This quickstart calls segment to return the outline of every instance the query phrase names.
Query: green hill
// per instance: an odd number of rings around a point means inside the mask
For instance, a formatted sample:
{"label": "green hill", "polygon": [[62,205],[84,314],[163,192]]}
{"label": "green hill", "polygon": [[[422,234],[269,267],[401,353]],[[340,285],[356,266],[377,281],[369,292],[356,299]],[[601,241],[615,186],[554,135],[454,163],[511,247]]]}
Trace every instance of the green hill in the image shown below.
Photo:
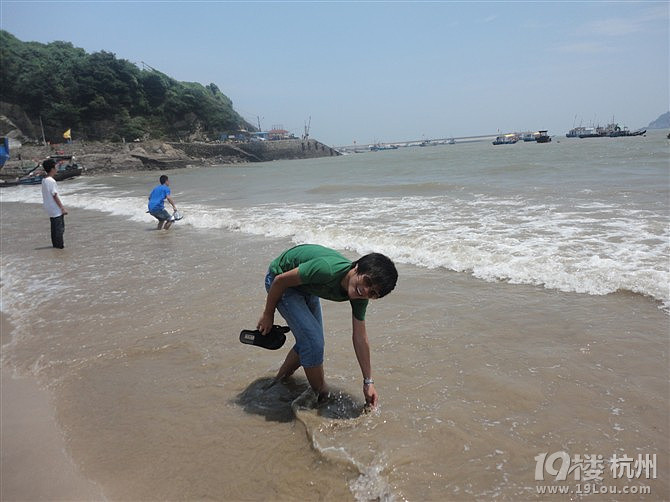
{"label": "green hill", "polygon": [[46,139],[55,142],[63,142],[63,132],[71,128],[74,139],[119,141],[122,137],[129,141],[139,138],[192,139],[218,139],[221,134],[242,128],[253,129],[233,108],[231,100],[220,91],[214,83],[204,86],[198,83],[180,82],[158,71],[141,69],[127,60],[117,59],[114,54],[103,51],[90,54],[68,42],[59,41],[47,44],[21,41],[6,31],[0,29],[0,86],[3,115],[22,129],[26,135],[39,139],[41,118]]}

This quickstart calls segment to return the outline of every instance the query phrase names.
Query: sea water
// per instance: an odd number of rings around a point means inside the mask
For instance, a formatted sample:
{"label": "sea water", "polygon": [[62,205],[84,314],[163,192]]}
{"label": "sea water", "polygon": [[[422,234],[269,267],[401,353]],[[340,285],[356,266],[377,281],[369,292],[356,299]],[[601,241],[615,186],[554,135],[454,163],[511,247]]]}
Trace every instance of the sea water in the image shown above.
{"label": "sea water", "polygon": [[[602,456],[600,487],[650,489],[650,500],[670,497],[666,476],[613,476],[611,455],[656,455],[658,473],[667,472],[668,444],[670,257],[669,145],[665,135],[655,132],[636,138],[560,139],[548,144],[493,145],[483,142],[353,154],[340,157],[170,171],[172,195],[184,218],[168,231],[158,231],[146,210],[147,198],[160,173],[146,172],[80,178],[58,184],[66,208],[65,250],[51,250],[39,187],[2,188],[2,310],[15,328],[2,338],[2,364],[36,376],[51,392],[70,455],[83,473],[100,484],[110,499],[313,500],[446,500],[535,498],[544,485],[568,485],[576,498],[590,489],[584,479],[559,481],[546,470],[543,481],[535,479],[538,455],[564,452],[570,456]],[[348,305],[323,301],[326,330],[326,377],[333,390],[333,401],[320,409],[295,405],[308,388],[302,374],[283,384],[266,385],[291,345],[274,352],[238,343],[239,330],[254,327],[264,306],[263,276],[269,262],[286,247],[307,242],[332,246],[352,258],[375,250],[395,259],[401,276],[395,291],[370,305],[367,323],[380,406],[373,413],[362,414],[362,378],[351,344],[351,323]]]}

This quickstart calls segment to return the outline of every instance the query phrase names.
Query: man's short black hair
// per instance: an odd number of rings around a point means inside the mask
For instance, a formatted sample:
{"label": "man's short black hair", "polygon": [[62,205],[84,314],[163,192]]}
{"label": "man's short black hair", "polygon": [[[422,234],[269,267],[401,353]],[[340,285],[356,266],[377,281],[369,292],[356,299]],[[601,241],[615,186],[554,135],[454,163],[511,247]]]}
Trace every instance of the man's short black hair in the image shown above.
{"label": "man's short black hair", "polygon": [[396,268],[392,260],[383,254],[377,253],[371,253],[362,257],[358,260],[352,263],[352,268],[357,266],[357,273],[368,277],[372,283],[378,290],[378,298],[382,298],[393,290],[397,284],[398,274]]}
{"label": "man's short black hair", "polygon": [[43,160],[42,166],[46,173],[48,174],[52,169],[56,167],[56,163],[55,163],[54,159],[50,158]]}
{"label": "man's short black hair", "polygon": [[165,184],[166,181],[168,181],[168,176],[166,175],[161,175],[159,179],[161,185]]}

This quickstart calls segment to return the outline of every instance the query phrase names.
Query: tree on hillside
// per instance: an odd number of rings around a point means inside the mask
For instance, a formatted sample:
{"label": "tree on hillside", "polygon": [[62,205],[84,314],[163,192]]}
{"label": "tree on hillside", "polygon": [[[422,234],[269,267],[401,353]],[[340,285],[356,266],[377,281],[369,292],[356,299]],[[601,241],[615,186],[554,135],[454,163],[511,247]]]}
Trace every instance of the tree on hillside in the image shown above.
{"label": "tree on hillside", "polygon": [[47,44],[23,42],[4,30],[0,30],[0,86],[3,101],[19,107],[35,122],[41,118],[49,140],[59,141],[63,131],[69,128],[76,130],[78,136],[90,139],[133,138],[147,136],[177,139],[199,131],[210,137],[218,138],[221,133],[242,127],[251,128],[234,110],[230,99],[222,93],[214,83],[204,86],[198,83],[179,82],[156,70],[142,70],[127,60],[119,59],[112,53],[104,51],[89,54],[67,42],[58,41]]}

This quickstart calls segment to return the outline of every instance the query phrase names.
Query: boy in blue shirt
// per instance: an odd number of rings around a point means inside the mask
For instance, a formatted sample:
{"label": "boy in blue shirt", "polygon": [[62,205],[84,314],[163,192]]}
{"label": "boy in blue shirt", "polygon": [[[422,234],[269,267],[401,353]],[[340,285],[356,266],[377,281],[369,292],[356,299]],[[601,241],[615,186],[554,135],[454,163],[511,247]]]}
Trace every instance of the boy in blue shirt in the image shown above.
{"label": "boy in blue shirt", "polygon": [[351,306],[354,350],[363,375],[363,391],[367,405],[376,407],[378,399],[373,380],[369,344],[365,324],[365,316],[368,300],[381,298],[394,289],[398,276],[395,266],[389,258],[379,253],[368,254],[353,263],[336,251],[319,245],[305,244],[286,250],[270,264],[265,283],[268,292],[265,308],[256,328],[263,334],[269,333],[274,323],[274,314],[277,309],[287,322],[296,339],[296,344],[289,352],[277,375],[277,379],[289,377],[302,365],[312,389],[322,398],[328,394],[323,371],[324,337],[320,298],[340,302],[349,301]]}
{"label": "boy in blue shirt", "polygon": [[164,225],[165,231],[169,229],[173,221],[172,217],[164,207],[164,201],[167,200],[172,206],[175,212],[177,209],[170,195],[169,180],[167,175],[162,175],[159,179],[160,183],[151,192],[149,196],[148,209],[150,214],[159,220],[157,228],[159,231]]}

